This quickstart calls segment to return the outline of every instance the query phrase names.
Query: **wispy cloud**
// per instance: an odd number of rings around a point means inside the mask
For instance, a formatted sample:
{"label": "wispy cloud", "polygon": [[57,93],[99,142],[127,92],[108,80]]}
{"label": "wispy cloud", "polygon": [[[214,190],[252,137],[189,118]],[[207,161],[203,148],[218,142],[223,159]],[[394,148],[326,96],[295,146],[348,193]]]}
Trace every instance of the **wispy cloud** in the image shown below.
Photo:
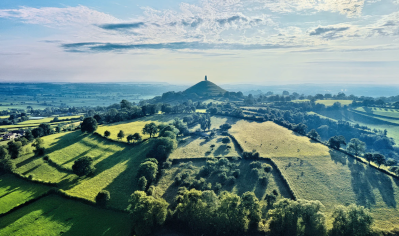
{"label": "wispy cloud", "polygon": [[138,22],[136,23],[123,23],[107,24],[99,25],[100,28],[108,30],[119,30],[132,29],[136,29],[141,27],[145,25],[145,23],[143,22]]}

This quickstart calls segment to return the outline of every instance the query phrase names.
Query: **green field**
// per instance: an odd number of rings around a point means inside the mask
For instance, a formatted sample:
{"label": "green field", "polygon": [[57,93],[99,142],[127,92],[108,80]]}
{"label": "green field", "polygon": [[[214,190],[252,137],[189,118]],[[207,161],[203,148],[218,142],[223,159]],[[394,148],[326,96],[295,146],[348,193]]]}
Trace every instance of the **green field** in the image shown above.
{"label": "green field", "polygon": [[51,188],[45,185],[37,184],[16,177],[12,175],[4,175],[0,177],[0,214],[7,212],[13,208],[27,201],[35,198],[43,194]]}
{"label": "green field", "polygon": [[298,135],[287,129],[270,122],[260,123],[241,120],[232,126],[231,132],[246,151],[256,149],[262,157],[269,157],[273,159],[289,182],[293,190],[299,198],[309,200],[318,200],[322,202],[329,216],[336,205],[347,205],[353,203],[369,208],[375,220],[375,226],[384,229],[391,229],[399,226],[399,210],[397,204],[399,200],[399,181],[385,174],[359,162],[339,152],[331,150],[325,146],[310,140],[306,137]]}
{"label": "green field", "polygon": [[0,235],[11,235],[15,236],[20,235],[22,236],[31,235],[108,235],[112,236],[117,235],[129,235],[130,231],[130,226],[129,219],[127,214],[97,208],[75,201],[51,195],[43,198],[1,218],[0,225]]}
{"label": "green field", "polygon": [[[56,163],[56,166],[51,165],[43,160],[41,157],[37,157],[32,154],[25,155],[15,160],[17,167],[17,172],[26,175],[34,175],[35,180],[36,179],[58,183],[60,187],[72,195],[93,201],[98,192],[104,189],[108,190],[113,196],[109,204],[114,207],[121,209],[125,209],[131,193],[135,190],[136,184],[135,178],[136,170],[152,146],[153,140],[147,141],[139,145],[130,145],[105,139],[94,134],[83,134],[79,131],[73,132],[61,133],[43,137],[46,148],[46,153],[52,161]],[[76,159],[83,156],[89,156],[93,158],[96,171],[94,176],[86,178],[79,178],[70,171],[71,167]]]}
{"label": "green field", "polygon": [[[223,136],[218,135],[213,138],[209,140],[205,140],[204,138],[198,137],[184,137],[179,140],[178,148],[171,153],[170,157],[171,159],[192,158],[206,157],[227,156],[231,157],[234,156],[239,157],[239,155],[235,149],[234,144],[231,142],[227,144],[223,144],[222,141]],[[212,149],[211,145],[215,145]],[[226,147],[230,145],[230,148]]]}
{"label": "green field", "polygon": [[352,104],[352,100],[317,100],[316,103],[324,104],[326,107],[333,106],[334,103],[337,102],[341,103],[341,106],[348,105]]}
{"label": "green field", "polygon": [[111,132],[111,134],[109,138],[114,140],[118,140],[117,135],[121,129],[124,131],[125,137],[122,141],[127,142],[126,137],[130,134],[139,133],[145,139],[149,138],[149,135],[143,135],[142,132],[143,127],[147,124],[153,122],[158,125],[162,123],[166,123],[167,124],[172,122],[176,118],[181,119],[189,114],[180,114],[176,115],[157,115],[149,116],[137,119],[133,121],[127,121],[115,123],[107,125],[99,126],[96,132],[104,136],[104,132],[107,130]]}
{"label": "green field", "polygon": [[373,114],[381,116],[385,116],[387,118],[395,118],[399,119],[399,110],[397,109],[386,108],[366,107],[358,107],[353,110],[366,113],[373,115]]}
{"label": "green field", "polygon": [[[48,118],[39,119],[35,119],[24,121],[18,124],[24,125],[27,124],[34,124],[49,123],[54,120],[55,117],[46,117]],[[53,123],[65,122],[66,119],[77,119],[81,117],[79,116],[61,116],[63,117],[59,117],[59,121]]]}

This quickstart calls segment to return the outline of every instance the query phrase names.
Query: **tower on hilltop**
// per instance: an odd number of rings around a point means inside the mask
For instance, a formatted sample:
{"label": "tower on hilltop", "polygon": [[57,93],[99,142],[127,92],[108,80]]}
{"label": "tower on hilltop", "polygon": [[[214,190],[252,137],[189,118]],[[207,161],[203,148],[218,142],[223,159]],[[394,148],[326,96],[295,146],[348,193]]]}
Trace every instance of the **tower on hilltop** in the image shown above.
{"label": "tower on hilltop", "polygon": [[207,75],[205,75],[205,81],[207,81]]}

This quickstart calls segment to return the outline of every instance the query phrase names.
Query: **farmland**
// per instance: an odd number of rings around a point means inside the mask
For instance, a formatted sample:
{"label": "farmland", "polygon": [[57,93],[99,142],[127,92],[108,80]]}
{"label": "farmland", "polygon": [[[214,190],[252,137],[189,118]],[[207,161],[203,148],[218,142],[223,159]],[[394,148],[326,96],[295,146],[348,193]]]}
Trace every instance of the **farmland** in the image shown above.
{"label": "farmland", "polygon": [[240,121],[233,125],[231,132],[246,151],[256,149],[262,157],[270,157],[275,162],[289,182],[293,190],[299,198],[310,200],[320,200],[326,208],[326,212],[331,213],[336,205],[344,205],[355,203],[369,208],[380,228],[391,229],[399,225],[399,212],[397,205],[399,198],[399,184],[398,180],[359,162],[339,152],[331,150],[325,146],[298,135],[289,130],[270,122],[262,123]]}
{"label": "farmland", "polygon": [[348,105],[352,103],[352,100],[317,100],[316,103],[323,104],[327,107],[332,106],[333,106],[333,104],[337,102],[341,104],[341,106]]}

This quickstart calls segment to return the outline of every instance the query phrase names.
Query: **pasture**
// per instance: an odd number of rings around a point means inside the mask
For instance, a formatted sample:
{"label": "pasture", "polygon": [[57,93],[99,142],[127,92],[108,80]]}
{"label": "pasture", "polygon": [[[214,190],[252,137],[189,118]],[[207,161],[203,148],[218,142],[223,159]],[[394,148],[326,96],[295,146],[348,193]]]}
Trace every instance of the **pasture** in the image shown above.
{"label": "pasture", "polygon": [[37,184],[16,177],[8,174],[9,175],[4,175],[0,177],[0,214],[7,212],[13,208],[27,201],[35,198],[43,194],[51,188],[45,185]]}
{"label": "pasture", "polygon": [[255,149],[259,152],[261,157],[270,157],[277,165],[290,184],[292,189],[299,198],[310,200],[320,200],[325,207],[329,216],[336,205],[347,205],[353,203],[369,208],[376,222],[375,226],[385,229],[391,229],[399,226],[399,212],[397,204],[399,203],[399,182],[397,178],[393,178],[367,165],[358,162],[352,158],[309,139],[271,122],[260,123],[241,120],[232,126],[230,133],[234,135],[246,152]]}
{"label": "pasture", "polygon": [[341,106],[348,105],[350,105],[352,102],[352,100],[318,100],[314,103],[324,104],[326,107],[333,106],[333,104],[337,102],[341,103]]}
{"label": "pasture", "polygon": [[19,235],[23,236],[28,235],[108,235],[114,236],[119,235],[129,235],[130,231],[130,226],[128,214],[97,208],[75,201],[53,195],[50,195],[30,204],[7,215],[1,218],[0,225],[0,235],[11,235],[15,236]]}
{"label": "pasture", "polygon": [[[253,191],[260,201],[265,198],[266,194],[272,194],[272,190],[276,190],[278,194],[278,199],[283,198],[291,198],[289,191],[278,174],[276,170],[274,170],[268,174],[268,181],[266,185],[260,184],[257,179],[251,173],[250,163],[253,161],[245,160],[240,160],[231,162],[237,165],[241,173],[233,185],[225,184],[220,191],[226,190],[235,193],[240,196],[247,191]],[[195,178],[199,178],[199,172],[201,167],[205,165],[205,157],[204,159],[191,161],[187,160],[182,160],[175,164],[174,163],[170,169],[166,169],[156,186],[155,196],[162,197],[171,204],[178,191],[178,187],[174,182],[176,175],[184,171],[190,171]],[[217,173],[214,173],[210,176],[205,178],[207,183],[210,183],[213,187],[219,180]],[[262,163],[268,163],[267,161],[261,160]]]}
{"label": "pasture", "polygon": [[[16,159],[17,172],[26,176],[31,175],[36,179],[58,183],[59,187],[71,195],[87,199],[93,202],[98,192],[104,189],[109,191],[112,197],[109,204],[114,207],[121,209],[125,209],[130,195],[135,189],[136,184],[135,177],[138,166],[145,157],[147,152],[151,149],[153,140],[149,140],[137,145],[129,145],[125,143],[108,140],[95,134],[83,134],[79,131],[74,132],[60,133],[43,137],[45,143],[46,153],[54,164],[44,161],[42,157],[36,157],[32,153]],[[78,177],[72,173],[71,168],[75,160],[84,156],[91,156],[94,160],[94,166],[96,170],[93,176],[82,178]]]}
{"label": "pasture", "polygon": [[398,109],[386,108],[368,107],[358,107],[353,110],[355,110],[359,112],[363,112],[369,114],[373,114],[386,117],[387,118],[394,118],[399,119],[399,111]]}
{"label": "pasture", "polygon": [[109,138],[113,140],[118,140],[117,134],[118,134],[120,130],[124,131],[125,137],[122,141],[127,142],[126,137],[130,134],[139,133],[145,139],[149,138],[149,135],[143,135],[142,130],[146,124],[153,122],[158,125],[163,123],[167,124],[172,122],[176,118],[181,119],[188,114],[180,114],[176,115],[156,115],[144,117],[131,121],[127,121],[115,123],[107,125],[99,126],[96,132],[103,136],[106,130],[110,131],[111,134]]}
{"label": "pasture", "polygon": [[222,144],[222,138],[226,137],[218,135],[213,138],[207,140],[199,136],[193,136],[183,137],[178,139],[178,148],[171,153],[170,157],[171,159],[192,158],[206,157],[227,156],[231,157],[234,156],[238,157],[239,155],[236,150],[234,145],[229,138],[227,137],[230,141],[228,144]]}

